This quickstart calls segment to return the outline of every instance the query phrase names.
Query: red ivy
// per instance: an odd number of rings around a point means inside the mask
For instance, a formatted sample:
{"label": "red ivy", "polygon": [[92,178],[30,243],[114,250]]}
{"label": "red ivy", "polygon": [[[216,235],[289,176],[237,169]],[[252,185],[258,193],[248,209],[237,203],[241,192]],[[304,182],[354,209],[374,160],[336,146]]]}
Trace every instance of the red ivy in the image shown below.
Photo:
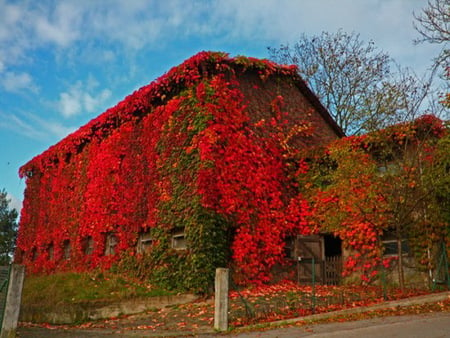
{"label": "red ivy", "polygon": [[[263,81],[274,74],[296,76],[296,68],[276,65],[268,61],[239,57],[231,60],[225,54],[204,52],[198,54],[149,85],[140,89],[109,110],[28,163],[20,169],[21,176],[27,175],[27,187],[18,240],[18,249],[30,272],[51,271],[68,268],[87,269],[98,266],[107,268],[125,252],[133,253],[138,231],[163,225],[161,221],[162,206],[173,198],[177,184],[183,184],[186,189],[199,196],[203,207],[222,215],[234,225],[234,236],[232,247],[234,264],[246,280],[261,282],[269,279],[271,267],[283,259],[284,236],[294,232],[309,233],[303,214],[309,213],[309,207],[301,197],[291,200],[286,192],[290,183],[285,168],[285,159],[289,150],[289,139],[295,136],[310,135],[313,129],[306,123],[288,122],[289,116],[283,110],[283,97],[275,93],[271,106],[267,108],[272,116],[255,123],[251,122],[243,95],[234,73],[254,68]],[[174,155],[198,153],[200,162],[198,170],[193,166],[180,174]],[[118,242],[115,255],[105,256],[105,238],[110,233],[114,234]],[[94,243],[93,252],[86,256],[84,248],[89,237]],[[70,241],[70,259],[64,259],[64,242]],[[174,119],[188,119],[186,128],[174,123]]]}

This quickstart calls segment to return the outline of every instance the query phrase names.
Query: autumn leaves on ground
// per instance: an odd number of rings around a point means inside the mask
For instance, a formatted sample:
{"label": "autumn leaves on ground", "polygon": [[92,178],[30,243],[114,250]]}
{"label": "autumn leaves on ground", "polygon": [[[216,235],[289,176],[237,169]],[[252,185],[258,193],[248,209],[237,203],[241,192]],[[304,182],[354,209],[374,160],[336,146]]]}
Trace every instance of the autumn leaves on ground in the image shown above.
{"label": "autumn leaves on ground", "polygon": [[[230,291],[230,327],[236,330],[248,325],[260,324],[262,328],[270,322],[309,315],[315,313],[321,313],[381,303],[385,300],[392,300],[424,294],[430,291],[411,288],[403,291],[391,288],[350,286],[313,286],[299,285],[286,280],[277,284]],[[168,295],[168,292],[152,288],[137,281],[108,274],[60,274],[55,276],[41,277],[36,279],[30,278],[24,290],[23,307],[38,302],[45,308],[45,299],[53,304],[57,303],[61,305],[79,302],[95,304],[99,302],[117,301],[121,299],[139,298],[158,295]],[[152,309],[138,315],[121,316],[98,321],[80,323],[76,325],[53,325],[46,323],[34,324],[23,322],[19,324],[23,327],[38,326],[56,329],[97,329],[106,328],[120,333],[132,330],[142,330],[160,332],[199,332],[212,331],[214,316],[214,304],[212,298],[205,298],[196,302],[180,305],[173,305],[158,309]],[[387,316],[428,312],[450,312],[450,299],[438,303],[376,310],[353,314],[331,316],[326,319],[317,320],[318,322],[354,320],[379,316]],[[48,282],[51,277],[54,284],[75,282],[84,287],[76,288],[68,288],[55,294],[51,291],[56,289],[49,284],[38,293],[34,291],[37,284]],[[291,325],[306,325],[307,321],[300,321]],[[47,292],[53,293],[51,298]]]}

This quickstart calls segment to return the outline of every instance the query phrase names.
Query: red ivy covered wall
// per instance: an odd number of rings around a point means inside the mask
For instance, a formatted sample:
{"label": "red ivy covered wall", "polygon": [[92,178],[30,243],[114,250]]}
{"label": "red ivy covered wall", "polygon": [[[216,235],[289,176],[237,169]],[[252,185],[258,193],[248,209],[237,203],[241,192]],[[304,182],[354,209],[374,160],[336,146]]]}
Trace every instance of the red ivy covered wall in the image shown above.
{"label": "red ivy covered wall", "polygon": [[[147,86],[140,89],[121,102],[27,163],[20,170],[20,175],[26,178],[26,188],[17,244],[16,260],[23,262],[30,272],[49,272],[65,269],[88,269],[99,266],[107,268],[121,257],[134,255],[139,232],[154,229],[154,246],[183,260],[183,267],[199,277],[205,274],[210,277],[217,265],[227,263],[226,256],[215,251],[225,246],[231,247],[233,264],[246,280],[263,281],[268,279],[270,268],[282,259],[284,237],[293,233],[309,233],[305,220],[310,211],[301,196],[291,193],[295,188],[289,174],[289,162],[301,148],[314,144],[325,144],[343,135],[326,111],[298,76],[295,67],[277,65],[268,61],[244,57],[230,58],[224,53],[201,52]],[[190,243],[186,252],[173,252],[162,234],[183,228]],[[117,242],[114,255],[105,255],[106,234],[114,234]],[[154,268],[167,269],[168,261],[158,260]],[[87,239],[93,243],[92,252],[86,254]],[[227,232],[230,242],[218,243],[222,237]]]}

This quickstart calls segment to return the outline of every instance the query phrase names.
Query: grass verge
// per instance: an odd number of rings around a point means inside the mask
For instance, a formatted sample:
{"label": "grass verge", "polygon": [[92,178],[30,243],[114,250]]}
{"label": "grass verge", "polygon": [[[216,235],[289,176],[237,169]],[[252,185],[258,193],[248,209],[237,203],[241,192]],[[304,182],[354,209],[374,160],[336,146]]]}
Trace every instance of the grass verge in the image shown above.
{"label": "grass verge", "polygon": [[25,278],[22,296],[22,307],[38,305],[44,309],[50,309],[56,306],[64,306],[65,304],[90,303],[88,302],[107,304],[112,303],[126,299],[140,298],[171,295],[172,293],[134,279],[103,272],[77,273],[69,272],[50,275],[34,276],[28,276]]}

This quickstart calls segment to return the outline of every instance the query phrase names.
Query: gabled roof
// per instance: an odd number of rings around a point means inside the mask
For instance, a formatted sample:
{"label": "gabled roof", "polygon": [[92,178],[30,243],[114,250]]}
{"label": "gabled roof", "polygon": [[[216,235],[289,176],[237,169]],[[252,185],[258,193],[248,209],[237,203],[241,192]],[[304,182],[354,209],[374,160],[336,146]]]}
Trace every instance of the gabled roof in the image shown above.
{"label": "gabled roof", "polygon": [[194,84],[202,79],[211,75],[223,72],[236,72],[256,71],[266,78],[273,75],[290,77],[299,89],[312,105],[338,136],[344,136],[344,134],[325,108],[299,75],[296,66],[279,65],[267,60],[241,56],[230,58],[227,53],[215,52],[200,52],[169,71],[151,83],[137,90],[113,107],[109,109],[57,143],[35,157],[19,169],[19,175],[23,178],[29,171],[40,170],[63,158],[70,154],[78,153],[83,147],[94,139],[100,139],[108,135],[111,129],[117,128],[127,121],[138,119],[142,116],[149,113],[153,108],[165,103],[185,88]]}

